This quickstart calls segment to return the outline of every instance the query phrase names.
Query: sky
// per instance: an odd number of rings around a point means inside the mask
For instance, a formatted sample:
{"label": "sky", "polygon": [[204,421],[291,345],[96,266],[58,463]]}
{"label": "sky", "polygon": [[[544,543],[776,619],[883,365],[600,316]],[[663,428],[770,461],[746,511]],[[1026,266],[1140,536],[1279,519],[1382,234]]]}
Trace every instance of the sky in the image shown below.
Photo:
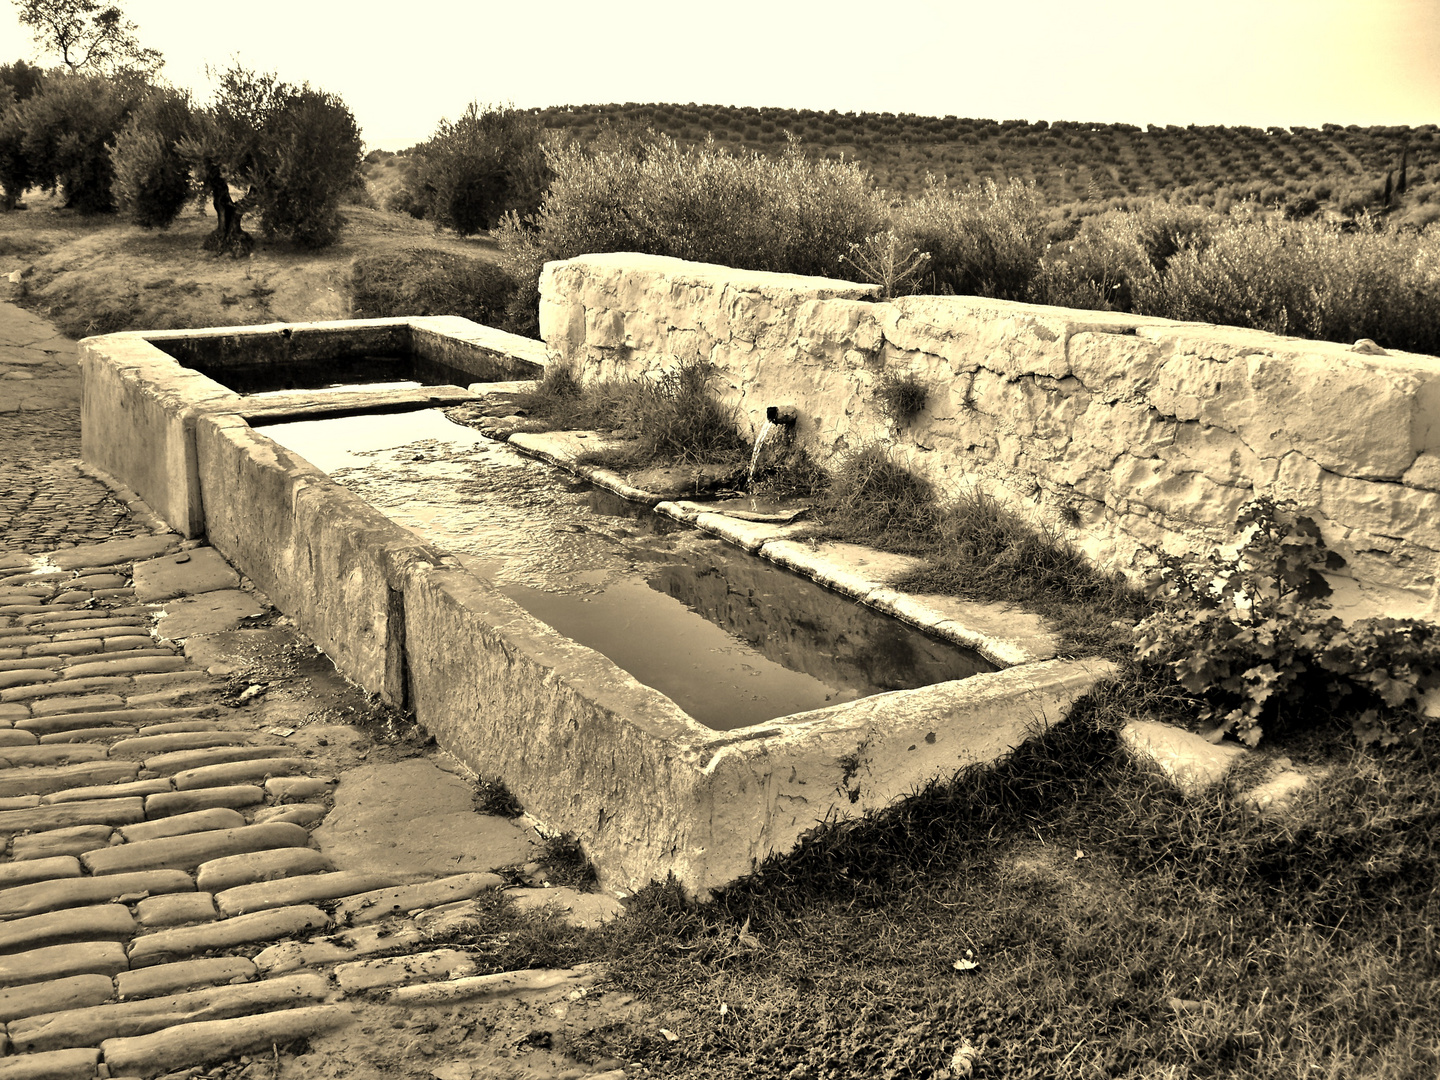
{"label": "sky", "polygon": [[[1440,0],[908,0],[886,15],[879,4],[801,0],[733,0],[725,4],[683,4],[676,0],[550,1],[544,5],[306,0],[252,0],[220,10],[189,0],[116,0],[139,28],[140,41],[166,56],[165,77],[204,96],[209,85],[204,69],[233,62],[340,94],[355,114],[369,148],[397,150],[428,138],[440,117],[457,117],[469,101],[534,106],[615,102],[684,102],[1056,121],[1245,125],[1420,124],[1440,122]],[[37,58],[27,28],[0,19],[0,59]]]}

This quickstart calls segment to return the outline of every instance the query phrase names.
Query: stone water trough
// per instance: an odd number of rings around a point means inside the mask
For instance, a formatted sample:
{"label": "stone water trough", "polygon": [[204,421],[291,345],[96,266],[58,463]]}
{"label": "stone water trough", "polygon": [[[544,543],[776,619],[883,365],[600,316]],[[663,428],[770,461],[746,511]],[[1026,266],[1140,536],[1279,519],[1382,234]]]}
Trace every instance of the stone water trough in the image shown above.
{"label": "stone water trough", "polygon": [[[1066,708],[1110,668],[1100,661],[1061,661],[1033,616],[894,592],[845,545],[808,546],[785,540],[783,529],[733,521],[680,503],[670,513],[779,560],[858,598],[976,649],[999,669],[957,681],[880,694],[728,731],[711,730],[599,653],[560,634],[464,566],[460,558],[399,523],[254,427],[282,420],[390,412],[474,400],[480,383],[536,378],[547,363],[545,345],[449,316],[106,335],[83,342],[83,454],[87,462],[137,493],[178,532],[206,539],[324,650],[344,674],[384,701],[413,711],[419,723],[477,773],[502,779],[538,823],[579,840],[607,889],[621,893],[672,873],[699,894],[742,875],[825,820],[875,810],[968,763],[992,761]],[[319,387],[312,375],[355,366],[354,387]]]}

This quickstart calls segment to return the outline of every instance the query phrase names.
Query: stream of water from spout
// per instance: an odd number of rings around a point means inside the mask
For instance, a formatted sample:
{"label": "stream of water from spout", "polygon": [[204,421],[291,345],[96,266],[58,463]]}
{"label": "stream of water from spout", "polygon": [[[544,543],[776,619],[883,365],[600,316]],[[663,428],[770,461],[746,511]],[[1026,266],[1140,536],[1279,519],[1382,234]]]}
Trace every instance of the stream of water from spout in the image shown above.
{"label": "stream of water from spout", "polygon": [[766,419],[759,433],[752,453],[752,457],[747,475],[747,481],[746,486],[747,490],[752,487],[756,470],[762,449],[769,434],[777,425]]}

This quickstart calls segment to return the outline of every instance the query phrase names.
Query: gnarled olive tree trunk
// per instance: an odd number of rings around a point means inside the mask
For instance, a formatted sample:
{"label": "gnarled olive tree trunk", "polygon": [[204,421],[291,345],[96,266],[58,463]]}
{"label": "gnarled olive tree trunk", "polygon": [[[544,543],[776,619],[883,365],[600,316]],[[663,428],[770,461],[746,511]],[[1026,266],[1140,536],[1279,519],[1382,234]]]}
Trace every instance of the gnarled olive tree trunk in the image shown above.
{"label": "gnarled olive tree trunk", "polygon": [[253,247],[253,237],[241,227],[243,216],[258,204],[258,191],[252,186],[244,197],[237,201],[232,198],[228,182],[218,164],[207,161],[205,168],[205,184],[209,191],[217,217],[217,227],[205,240],[202,246],[204,250],[239,258],[249,255]]}

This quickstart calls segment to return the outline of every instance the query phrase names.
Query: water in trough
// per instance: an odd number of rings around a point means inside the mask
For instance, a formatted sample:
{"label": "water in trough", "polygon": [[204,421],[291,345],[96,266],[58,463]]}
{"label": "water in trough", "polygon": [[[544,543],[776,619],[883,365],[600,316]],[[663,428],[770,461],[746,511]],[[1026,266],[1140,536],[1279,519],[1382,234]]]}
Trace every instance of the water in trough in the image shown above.
{"label": "water in trough", "polygon": [[186,362],[196,370],[238,393],[246,395],[309,389],[369,389],[445,385],[466,386],[478,380],[477,376],[462,369],[410,353],[398,354],[355,354],[333,358],[289,362],[270,360],[242,363],[209,364],[191,359]]}
{"label": "water in trough", "polygon": [[994,669],[976,654],[930,637],[774,565],[567,475],[428,410],[273,423],[257,429],[310,461],[390,517],[459,557],[464,565],[560,632],[600,652],[713,729],[730,730],[876,693],[913,688]]}

